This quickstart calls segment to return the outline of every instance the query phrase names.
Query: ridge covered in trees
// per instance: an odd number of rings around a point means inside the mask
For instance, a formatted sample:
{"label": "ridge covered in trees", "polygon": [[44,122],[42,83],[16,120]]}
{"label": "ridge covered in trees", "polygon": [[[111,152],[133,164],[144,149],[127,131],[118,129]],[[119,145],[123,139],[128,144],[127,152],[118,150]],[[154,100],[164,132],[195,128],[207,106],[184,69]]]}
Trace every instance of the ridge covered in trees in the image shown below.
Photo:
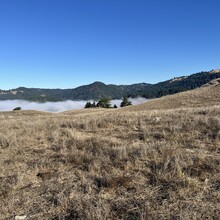
{"label": "ridge covered in trees", "polygon": [[20,99],[24,100],[41,102],[54,101],[77,100],[95,100],[97,101],[105,98],[112,99],[119,99],[122,97],[134,97],[141,96],[147,98],[155,98],[163,96],[193,89],[200,87],[205,84],[216,78],[220,78],[220,71],[215,71],[211,70],[213,71],[202,72],[190,75],[190,76],[177,77],[166,81],[155,84],[142,83],[129,85],[112,85],[114,84],[107,85],[101,82],[95,82],[91,84],[78,87],[74,89],[50,89],[30,88],[20,87],[16,89],[6,90],[0,90],[0,100],[11,100]]}

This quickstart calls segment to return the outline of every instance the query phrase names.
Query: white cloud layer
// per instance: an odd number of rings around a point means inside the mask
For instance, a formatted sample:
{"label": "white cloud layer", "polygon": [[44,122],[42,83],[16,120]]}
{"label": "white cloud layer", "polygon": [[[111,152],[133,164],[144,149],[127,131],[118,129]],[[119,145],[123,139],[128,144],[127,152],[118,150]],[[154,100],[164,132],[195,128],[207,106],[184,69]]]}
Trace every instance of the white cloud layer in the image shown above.
{"label": "white cloud layer", "polygon": [[[136,98],[128,98],[128,100],[132,102],[132,105],[135,105],[144,103],[150,100],[142,97],[138,97]],[[115,104],[118,106],[116,107],[120,107],[120,105],[122,101],[122,99],[116,99],[118,100],[112,100],[111,102],[112,106]]]}
{"label": "white cloud layer", "polygon": [[[71,100],[59,102],[47,102],[45,103],[31,102],[23,100],[8,100],[4,101],[0,101],[0,111],[10,111],[17,107],[21,107],[23,111],[24,110],[36,110],[48,112],[60,112],[70,110],[79,109],[83,109],[87,101],[81,100],[83,101],[71,101]],[[143,98],[139,97],[141,98],[129,98],[133,105],[144,103],[148,101],[147,99]],[[115,104],[119,107],[122,101],[121,99],[119,100],[112,100],[111,102],[112,106]]]}

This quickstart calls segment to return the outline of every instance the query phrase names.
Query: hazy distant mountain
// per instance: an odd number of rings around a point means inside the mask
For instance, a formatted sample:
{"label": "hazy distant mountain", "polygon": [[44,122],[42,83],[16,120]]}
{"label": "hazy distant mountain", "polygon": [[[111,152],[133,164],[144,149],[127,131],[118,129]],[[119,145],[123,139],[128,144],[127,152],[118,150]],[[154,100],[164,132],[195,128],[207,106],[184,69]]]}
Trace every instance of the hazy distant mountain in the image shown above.
{"label": "hazy distant mountain", "polygon": [[220,78],[220,70],[211,70],[213,71],[203,72],[198,73],[188,76],[178,77],[162,82],[155,84],[141,83],[129,85],[112,85],[114,84],[107,85],[101,82],[95,82],[91,84],[78,87],[74,89],[50,89],[30,88],[20,87],[16,89],[8,90],[0,90],[0,100],[10,100],[19,99],[42,102],[49,101],[77,100],[98,100],[102,98],[107,97],[111,99],[119,99],[124,96],[129,96],[133,97],[142,96],[148,98],[160,97],[165,95],[172,94],[196,88],[201,86],[207,83],[216,78]]}

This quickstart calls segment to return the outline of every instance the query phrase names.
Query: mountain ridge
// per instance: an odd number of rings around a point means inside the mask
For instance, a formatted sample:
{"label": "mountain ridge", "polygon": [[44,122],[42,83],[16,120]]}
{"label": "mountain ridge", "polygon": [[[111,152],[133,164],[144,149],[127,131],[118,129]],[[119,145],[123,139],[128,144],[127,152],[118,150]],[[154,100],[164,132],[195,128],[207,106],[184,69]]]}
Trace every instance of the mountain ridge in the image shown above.
{"label": "mountain ridge", "polygon": [[208,83],[212,80],[220,77],[220,70],[212,70],[210,71],[195,73],[191,75],[187,76],[175,77],[171,79],[161,82],[155,84],[143,83],[145,82],[128,85],[124,85],[106,84],[100,81],[96,81],[88,85],[83,85],[75,88],[65,89],[51,89],[33,88],[19,87],[15,89],[5,90],[0,90],[0,100],[12,100],[19,99],[31,101],[45,102],[50,101],[80,100],[98,100],[102,98],[119,99],[125,96],[135,97],[139,96],[147,98],[157,98],[166,95],[172,94],[197,88],[202,86]]}

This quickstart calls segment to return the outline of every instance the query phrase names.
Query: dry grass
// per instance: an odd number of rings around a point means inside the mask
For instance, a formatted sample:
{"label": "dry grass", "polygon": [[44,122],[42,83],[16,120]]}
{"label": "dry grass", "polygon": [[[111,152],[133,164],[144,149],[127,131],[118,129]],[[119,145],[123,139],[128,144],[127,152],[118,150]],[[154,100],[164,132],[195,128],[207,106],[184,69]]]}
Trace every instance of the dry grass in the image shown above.
{"label": "dry grass", "polygon": [[141,110],[156,110],[161,109],[159,110],[172,109],[185,108],[185,107],[189,108],[189,107],[193,108],[210,106],[214,105],[219,104],[220,100],[220,79],[214,79],[216,80],[212,80],[209,84],[207,84],[200,88],[172,95],[162,97],[162,98],[155,100],[153,100],[144,104],[137,106],[132,106],[129,110],[129,111],[136,110],[134,111]]}
{"label": "dry grass", "polygon": [[[194,91],[191,97],[186,93],[176,95],[176,100],[173,104],[175,109],[163,109],[166,99],[174,101],[175,96],[162,98],[138,107],[132,107],[121,110],[88,110],[51,114],[33,112],[5,113],[0,113],[0,165],[1,169],[0,178],[0,219],[14,219],[16,215],[27,215],[27,219],[33,220],[38,219],[64,220],[77,219],[174,219],[219,219],[220,212],[220,106],[219,87],[207,87],[200,90],[203,95],[199,95],[199,90]],[[206,100],[205,90],[213,90],[212,98],[205,106],[201,96]],[[175,108],[180,96],[188,98],[181,101],[187,105]],[[197,104],[197,108],[189,108],[192,102]],[[160,110],[154,110],[153,106],[161,105]]]}

